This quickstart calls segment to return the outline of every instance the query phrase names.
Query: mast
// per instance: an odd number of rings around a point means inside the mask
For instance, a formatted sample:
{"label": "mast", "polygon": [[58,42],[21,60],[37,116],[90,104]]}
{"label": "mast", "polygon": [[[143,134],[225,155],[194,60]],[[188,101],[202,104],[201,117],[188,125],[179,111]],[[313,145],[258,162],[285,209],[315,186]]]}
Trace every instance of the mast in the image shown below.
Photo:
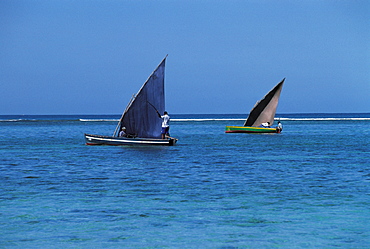
{"label": "mast", "polygon": [[135,96],[134,94],[131,98],[129,103],[125,110],[122,114],[120,120],[119,120],[115,130],[113,134],[113,136],[118,136],[119,133],[121,129],[121,122],[123,118],[123,117],[126,112],[128,108],[131,104],[135,97]]}

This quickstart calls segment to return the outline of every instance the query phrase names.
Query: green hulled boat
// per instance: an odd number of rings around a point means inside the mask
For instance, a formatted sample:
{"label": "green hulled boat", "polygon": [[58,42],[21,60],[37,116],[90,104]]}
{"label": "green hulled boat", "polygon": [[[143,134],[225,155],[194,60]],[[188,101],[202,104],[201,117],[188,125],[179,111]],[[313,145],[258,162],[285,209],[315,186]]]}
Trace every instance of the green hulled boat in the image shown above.
{"label": "green hulled boat", "polygon": [[243,126],[226,126],[225,133],[279,133],[283,130],[281,124],[273,128],[274,119],[278,103],[282,89],[285,79],[285,78],[280,82],[259,101],[256,104],[251,111],[248,117]]}
{"label": "green hulled boat", "polygon": [[226,126],[226,133],[277,133],[277,129],[275,128],[256,127],[255,127],[237,126]]}

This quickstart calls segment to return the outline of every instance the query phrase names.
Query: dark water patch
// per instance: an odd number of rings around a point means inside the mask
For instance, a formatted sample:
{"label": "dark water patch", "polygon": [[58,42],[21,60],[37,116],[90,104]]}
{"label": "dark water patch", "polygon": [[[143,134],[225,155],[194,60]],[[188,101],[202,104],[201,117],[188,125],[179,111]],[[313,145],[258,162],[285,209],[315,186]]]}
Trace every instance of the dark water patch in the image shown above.
{"label": "dark water patch", "polygon": [[120,237],[109,238],[109,241],[113,242],[117,242],[124,241],[130,238],[128,237],[122,236],[118,236]]}

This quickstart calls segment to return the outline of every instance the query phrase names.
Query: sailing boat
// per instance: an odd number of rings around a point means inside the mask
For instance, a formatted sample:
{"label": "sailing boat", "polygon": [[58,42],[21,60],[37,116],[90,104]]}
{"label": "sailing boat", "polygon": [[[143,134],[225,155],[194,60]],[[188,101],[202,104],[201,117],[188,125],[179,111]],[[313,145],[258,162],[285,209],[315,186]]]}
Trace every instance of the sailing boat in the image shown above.
{"label": "sailing boat", "polygon": [[[177,139],[171,137],[161,138],[161,126],[162,120],[160,117],[159,113],[164,113],[165,107],[164,82],[165,60],[166,62],[167,54],[166,56],[157,67],[141,87],[137,94],[133,96],[131,100],[122,115],[112,136],[103,136],[99,135],[85,134],[85,140],[87,145],[174,145],[177,141]],[[120,131],[125,130],[125,135],[120,137]]]}
{"label": "sailing boat", "polygon": [[276,111],[280,95],[285,79],[285,77],[281,82],[277,84],[274,88],[265,95],[264,98],[257,102],[251,111],[248,117],[243,126],[226,126],[226,133],[280,133],[281,131],[280,127],[272,128],[271,127],[273,124]]}

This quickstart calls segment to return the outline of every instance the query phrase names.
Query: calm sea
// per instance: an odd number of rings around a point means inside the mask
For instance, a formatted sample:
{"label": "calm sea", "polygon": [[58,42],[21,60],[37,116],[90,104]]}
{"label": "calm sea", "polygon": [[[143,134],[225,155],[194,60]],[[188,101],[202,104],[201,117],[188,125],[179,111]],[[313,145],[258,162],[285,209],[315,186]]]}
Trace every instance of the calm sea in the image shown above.
{"label": "calm sea", "polygon": [[278,116],[285,127],[282,134],[224,134],[225,125],[242,125],[245,115],[171,115],[171,136],[179,138],[178,145],[171,147],[132,147],[88,146],[84,145],[84,133],[107,135],[113,134],[119,115],[31,116],[0,116],[0,248],[370,248],[370,114],[291,114]]}

